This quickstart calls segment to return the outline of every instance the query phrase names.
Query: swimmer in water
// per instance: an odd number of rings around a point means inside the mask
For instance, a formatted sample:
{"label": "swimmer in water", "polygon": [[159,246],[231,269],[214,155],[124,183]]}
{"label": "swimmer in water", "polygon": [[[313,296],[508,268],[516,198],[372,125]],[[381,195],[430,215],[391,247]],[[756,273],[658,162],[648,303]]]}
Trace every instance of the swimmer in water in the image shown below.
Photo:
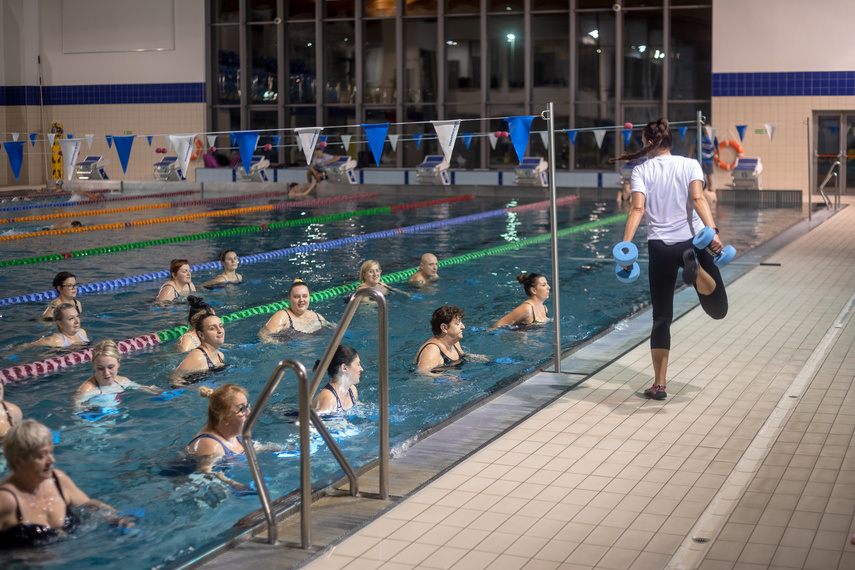
{"label": "swimmer in water", "polygon": [[208,287],[222,285],[237,285],[242,283],[242,275],[235,273],[239,263],[238,256],[234,250],[228,249],[222,251],[218,254],[218,258],[223,268],[223,272],[212,280],[205,283],[201,286]]}
{"label": "swimmer in water", "polygon": [[202,300],[202,298],[190,295],[186,298],[190,307],[188,315],[188,322],[190,326],[188,330],[177,339],[177,350],[180,352],[186,352],[200,346],[200,342],[193,326],[193,319],[197,314],[204,313],[210,315],[216,314],[213,308]]}
{"label": "swimmer in water", "polygon": [[82,313],[82,304],[76,299],[78,286],[76,278],[74,274],[66,271],[57,274],[53,280],[53,286],[57,292],[58,296],[47,307],[41,316],[46,319],[52,319],[55,308],[61,304],[66,303],[74,305],[77,309],[78,313]]}
{"label": "swimmer in water", "polygon": [[103,395],[114,395],[119,394],[130,388],[144,388],[148,391],[155,393],[161,392],[153,387],[144,387],[119,374],[120,358],[118,348],[115,342],[111,340],[104,340],[94,346],[92,352],[92,359],[94,374],[80,385],[71,397],[75,403],[81,403],[91,398]]}
{"label": "swimmer in water", "polygon": [[3,382],[0,382],[0,441],[2,441],[6,434],[13,426],[21,422],[22,418],[22,412],[18,406],[5,400],[5,391]]}
{"label": "swimmer in water", "polygon": [[190,351],[182,362],[172,373],[173,385],[180,386],[190,383],[187,377],[195,373],[220,371],[226,367],[223,354],[219,349],[224,342],[224,329],[222,321],[215,315],[201,313],[195,316],[192,324],[200,341],[200,346]]}
{"label": "swimmer in water", "polygon": [[[363,370],[359,356],[356,350],[347,345],[339,345],[335,352],[327,370],[331,381],[322,388],[312,402],[312,406],[318,414],[331,414],[350,409],[358,402],[358,395],[356,386],[360,381],[360,377]],[[315,370],[321,362],[316,361]]]}
{"label": "swimmer in water", "polygon": [[[400,293],[409,296],[409,294],[388,285],[380,281],[382,271],[379,263],[375,260],[367,260],[361,265],[359,276],[359,280],[362,282],[357,289],[372,288],[386,295],[392,292]],[[364,299],[370,303],[371,299]]]}
{"label": "swimmer in water", "polygon": [[430,322],[432,331],[434,336],[427,340],[419,349],[413,361],[419,370],[428,371],[440,368],[457,366],[463,363],[466,355],[460,344],[465,326],[462,321],[464,311],[455,306],[448,305],[435,309]]}
{"label": "swimmer in water", "polygon": [[524,273],[517,276],[517,280],[523,285],[525,292],[529,298],[511,312],[495,323],[494,327],[522,324],[543,324],[552,320],[547,317],[547,310],[543,303],[549,298],[550,287],[546,279],[542,274],[534,273],[528,274]]}
{"label": "swimmer in water", "polygon": [[295,198],[307,196],[311,194],[314,190],[316,184],[309,184],[305,186],[302,186],[297,183],[292,183],[289,187],[289,197]]}
{"label": "swimmer in water", "polygon": [[292,284],[288,292],[290,307],[275,312],[261,330],[260,335],[263,341],[270,341],[272,335],[293,330],[305,333],[314,333],[325,327],[332,328],[332,324],[327,321],[318,313],[309,309],[310,299],[310,289],[303,279],[298,277]]}
{"label": "swimmer in water", "polygon": [[421,258],[418,270],[411,276],[408,282],[411,285],[420,286],[437,281],[439,278],[438,273],[438,261],[435,255],[426,252]]}
{"label": "swimmer in water", "polygon": [[77,308],[73,305],[69,303],[63,303],[55,308],[53,314],[53,320],[59,331],[50,336],[44,337],[30,344],[33,346],[45,346],[65,348],[88,343],[90,342],[84,329],[81,328],[79,314]]}
{"label": "swimmer in water", "polygon": [[163,285],[154,301],[167,301],[176,300],[181,301],[192,292],[196,291],[195,285],[192,282],[192,276],[189,263],[186,259],[173,259],[170,264],[170,271],[171,279]]}

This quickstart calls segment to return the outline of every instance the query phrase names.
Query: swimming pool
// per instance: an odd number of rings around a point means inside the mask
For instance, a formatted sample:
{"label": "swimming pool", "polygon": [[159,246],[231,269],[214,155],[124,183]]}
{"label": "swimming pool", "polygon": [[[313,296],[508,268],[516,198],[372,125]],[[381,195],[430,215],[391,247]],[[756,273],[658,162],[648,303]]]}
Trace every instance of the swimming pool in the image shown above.
{"label": "swimming pool", "polygon": [[[166,401],[140,391],[124,394],[119,412],[90,422],[71,410],[70,393],[91,373],[91,365],[83,365],[7,387],[7,398],[59,433],[57,462],[85,492],[121,509],[145,508],[139,528],[125,535],[92,521],[72,539],[27,556],[24,563],[45,567],[110,567],[147,568],[158,566],[208,544],[258,506],[257,496],[238,497],[220,483],[198,475],[172,475],[173,459],[204,422],[207,402],[191,391]],[[552,325],[524,332],[483,330],[524,299],[515,277],[521,269],[551,275],[549,241],[440,269],[443,280],[434,286],[390,297],[390,424],[392,446],[399,445],[500,385],[535,368],[552,354]],[[303,276],[315,291],[354,282],[362,259],[379,259],[385,273],[415,267],[422,252],[432,251],[442,259],[470,253],[542,233],[548,230],[548,213],[544,210],[501,215],[460,226],[442,226],[422,233],[357,243],[329,251],[311,251],[242,267],[245,286],[200,294],[222,313],[281,300],[295,275]],[[0,269],[0,285],[6,296],[45,290],[56,272],[70,269],[82,283],[160,270],[175,256],[199,263],[214,259],[217,251],[230,246],[242,255],[493,210],[507,205],[507,200],[480,198],[471,201],[213,239],[150,247],[142,250]],[[562,340],[565,347],[592,337],[638,309],[647,299],[646,279],[624,288],[614,279],[611,249],[623,232],[623,222],[602,225],[560,239]],[[3,259],[219,229],[389,205],[401,200],[382,196],[375,200],[362,200],[291,212],[274,212],[72,236],[34,238],[3,248]],[[230,369],[209,379],[213,383],[235,382],[247,388],[254,401],[278,361],[294,357],[310,367],[325,349],[330,334],[293,338],[281,345],[259,344],[256,333],[268,317],[263,314],[227,324],[224,350]],[[79,297],[84,306],[83,325],[92,339],[124,339],[186,323],[186,305],[164,308],[149,304],[160,284],[151,282]],[[357,312],[345,339],[359,351],[366,369],[359,391],[364,404],[333,428],[345,453],[357,466],[377,457],[376,310],[366,305]],[[464,346],[471,352],[490,356],[488,363],[472,363],[440,379],[411,374],[410,364],[417,348],[429,335],[430,312],[448,302],[466,309]],[[769,226],[785,227],[803,217],[801,210],[739,210],[719,206],[715,216],[726,237],[741,251],[768,238]],[[28,320],[42,311],[45,302],[3,306],[0,367],[37,360],[43,352],[15,347],[50,331],[46,325]],[[296,429],[287,413],[296,409],[296,385],[288,374],[253,432],[261,442],[295,443]],[[166,344],[132,354],[124,358],[121,373],[140,383],[168,387],[167,374],[182,358]],[[297,485],[297,458],[258,454],[273,497],[291,492]],[[617,212],[615,204],[590,202],[558,210],[561,228],[606,218]],[[313,481],[317,484],[338,478],[338,468],[323,445],[313,457]],[[339,297],[311,305],[333,322],[345,307]],[[249,482],[249,468],[242,462],[231,467],[230,477]],[[216,273],[212,271],[193,278],[199,284]],[[644,241],[637,238],[643,259]]]}

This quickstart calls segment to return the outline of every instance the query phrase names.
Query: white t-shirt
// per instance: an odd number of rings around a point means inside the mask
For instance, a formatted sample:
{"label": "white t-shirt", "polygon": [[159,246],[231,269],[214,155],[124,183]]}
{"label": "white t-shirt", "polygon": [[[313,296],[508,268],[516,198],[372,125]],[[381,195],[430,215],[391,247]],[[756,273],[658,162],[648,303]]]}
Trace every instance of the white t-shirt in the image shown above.
{"label": "white t-shirt", "polygon": [[631,177],[631,191],[644,193],[648,235],[648,240],[661,240],[669,245],[691,239],[704,225],[695,211],[689,193],[690,182],[697,180],[703,182],[704,177],[701,166],[696,160],[684,157],[669,155],[661,155],[644,162],[633,169]]}

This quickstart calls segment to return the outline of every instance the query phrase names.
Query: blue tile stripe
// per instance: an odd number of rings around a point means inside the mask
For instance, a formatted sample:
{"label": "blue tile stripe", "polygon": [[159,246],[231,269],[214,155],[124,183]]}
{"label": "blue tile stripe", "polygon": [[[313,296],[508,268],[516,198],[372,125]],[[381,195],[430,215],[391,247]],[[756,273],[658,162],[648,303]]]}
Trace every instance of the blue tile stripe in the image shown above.
{"label": "blue tile stripe", "polygon": [[206,99],[206,83],[169,83],[165,84],[78,85],[62,86],[45,86],[40,94],[39,86],[0,86],[0,106],[50,105],[94,105],[117,104],[191,103],[204,103]]}
{"label": "blue tile stripe", "polygon": [[712,97],[760,96],[855,96],[855,71],[826,71],[824,72],[785,72],[763,73],[714,73],[712,79]]}

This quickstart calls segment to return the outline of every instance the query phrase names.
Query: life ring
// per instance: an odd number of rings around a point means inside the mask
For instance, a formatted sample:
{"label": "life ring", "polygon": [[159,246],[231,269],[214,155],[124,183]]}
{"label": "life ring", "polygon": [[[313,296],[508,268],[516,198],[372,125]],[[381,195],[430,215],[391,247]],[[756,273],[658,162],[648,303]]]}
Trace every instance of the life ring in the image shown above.
{"label": "life ring", "polygon": [[715,155],[713,159],[718,167],[726,171],[732,171],[738,161],[738,159],[744,157],[743,147],[737,142],[733,140],[727,140],[719,144],[719,151],[729,146],[735,150],[736,156],[732,163],[725,163],[720,160],[718,151]]}
{"label": "life ring", "polygon": [[201,155],[202,149],[202,143],[197,136],[194,144],[192,153],[190,157],[190,161],[194,161]]}

